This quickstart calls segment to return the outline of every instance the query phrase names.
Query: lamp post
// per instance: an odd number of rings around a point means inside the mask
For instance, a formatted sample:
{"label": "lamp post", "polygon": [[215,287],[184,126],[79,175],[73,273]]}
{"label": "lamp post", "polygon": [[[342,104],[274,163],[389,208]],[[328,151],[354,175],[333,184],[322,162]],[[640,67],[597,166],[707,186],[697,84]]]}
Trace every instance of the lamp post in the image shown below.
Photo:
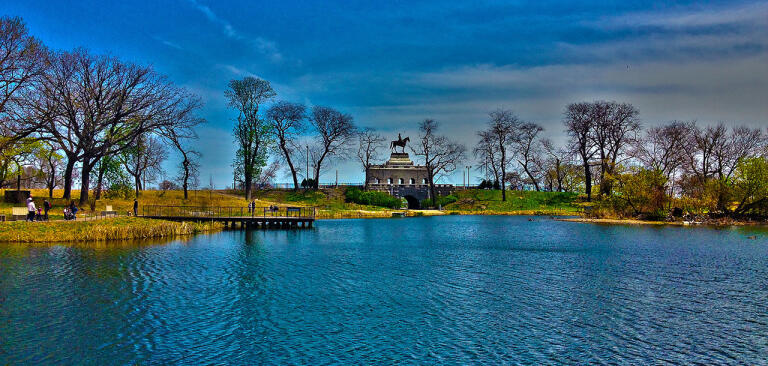
{"label": "lamp post", "polygon": [[305,182],[308,183],[309,183],[308,178],[309,180],[309,147],[310,146],[306,145],[306,173]]}
{"label": "lamp post", "polygon": [[466,178],[467,176],[466,183],[466,188],[468,188],[470,184],[469,185],[470,179],[470,172],[471,166],[467,165],[469,166],[465,166],[466,170]]}

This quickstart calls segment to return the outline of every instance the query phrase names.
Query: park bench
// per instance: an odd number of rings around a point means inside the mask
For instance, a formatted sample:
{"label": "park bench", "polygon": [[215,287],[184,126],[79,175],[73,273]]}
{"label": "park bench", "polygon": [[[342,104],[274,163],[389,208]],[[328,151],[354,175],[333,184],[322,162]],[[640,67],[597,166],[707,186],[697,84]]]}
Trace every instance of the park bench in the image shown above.
{"label": "park bench", "polygon": [[11,220],[8,221],[11,221],[26,220],[27,215],[29,210],[25,207],[12,207],[12,211]]}

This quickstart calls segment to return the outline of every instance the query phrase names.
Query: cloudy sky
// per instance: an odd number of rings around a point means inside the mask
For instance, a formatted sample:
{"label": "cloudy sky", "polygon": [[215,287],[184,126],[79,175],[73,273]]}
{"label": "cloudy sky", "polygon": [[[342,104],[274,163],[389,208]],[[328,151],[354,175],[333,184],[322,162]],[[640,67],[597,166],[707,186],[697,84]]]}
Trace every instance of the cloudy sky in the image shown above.
{"label": "cloudy sky", "polygon": [[[471,146],[489,111],[502,107],[512,109],[523,119],[540,123],[555,141],[563,141],[561,118],[566,103],[601,99],[631,102],[639,108],[644,126],[680,119],[768,127],[768,2],[751,1],[509,1],[379,1],[253,1],[169,0],[108,2],[19,0],[1,2],[0,14],[23,17],[32,33],[56,50],[82,46],[141,64],[150,64],[176,82],[200,95],[206,104],[202,113],[209,123],[201,131],[200,149],[204,155],[200,179],[207,184],[210,175],[219,187],[231,182],[231,162],[234,150],[230,133],[235,113],[226,108],[223,93],[228,80],[253,75],[271,81],[281,99],[335,107],[354,116],[357,125],[376,128],[390,138],[401,132],[415,137],[415,124],[427,117],[441,122],[444,133]],[[321,180],[331,181],[338,167],[341,181],[362,181],[361,169],[352,163],[335,162]],[[460,172],[445,179],[450,182],[462,182]],[[175,169],[173,160],[167,164],[170,177]]]}

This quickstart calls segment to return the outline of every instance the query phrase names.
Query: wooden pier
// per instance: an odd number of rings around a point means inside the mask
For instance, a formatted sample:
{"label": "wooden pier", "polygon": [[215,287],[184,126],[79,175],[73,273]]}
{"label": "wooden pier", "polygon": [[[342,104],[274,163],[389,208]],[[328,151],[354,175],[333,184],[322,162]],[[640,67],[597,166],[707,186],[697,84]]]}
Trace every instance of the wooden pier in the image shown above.
{"label": "wooden pier", "polygon": [[274,228],[278,229],[305,228],[312,228],[315,217],[315,207],[281,207],[275,208],[261,207],[251,210],[245,207],[182,206],[147,205],[142,207],[140,217],[152,219],[158,219],[174,221],[215,222],[223,222],[226,227],[249,229],[265,229]]}

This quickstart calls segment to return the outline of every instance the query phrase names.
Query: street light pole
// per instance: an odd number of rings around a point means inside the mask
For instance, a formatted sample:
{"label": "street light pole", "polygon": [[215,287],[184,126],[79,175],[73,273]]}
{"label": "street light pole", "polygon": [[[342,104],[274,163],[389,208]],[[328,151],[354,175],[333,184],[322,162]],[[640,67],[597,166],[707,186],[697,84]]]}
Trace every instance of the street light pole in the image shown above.
{"label": "street light pole", "polygon": [[309,175],[309,147],[310,146],[306,145],[306,173],[305,182],[308,183]]}

